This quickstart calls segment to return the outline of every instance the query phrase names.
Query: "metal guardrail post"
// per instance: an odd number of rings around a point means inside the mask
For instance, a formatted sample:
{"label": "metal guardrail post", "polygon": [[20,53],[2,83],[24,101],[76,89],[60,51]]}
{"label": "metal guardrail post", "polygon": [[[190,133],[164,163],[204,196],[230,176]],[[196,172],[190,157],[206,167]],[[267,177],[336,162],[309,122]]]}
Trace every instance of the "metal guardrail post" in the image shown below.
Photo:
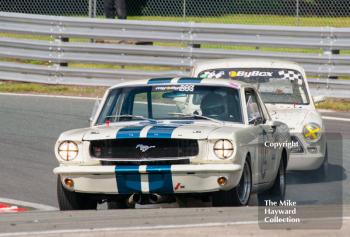
{"label": "metal guardrail post", "polygon": [[[331,58],[332,56],[333,55],[338,55],[340,54],[340,50],[336,49],[332,49],[327,51],[324,52],[324,54],[330,55]],[[329,79],[338,79],[338,76],[330,76],[332,75],[328,76]]]}
{"label": "metal guardrail post", "polygon": [[[338,55],[340,54],[340,50],[339,49],[335,49],[332,47],[325,49],[323,54],[328,55],[329,59],[328,66],[329,64],[329,68],[333,63],[333,55]],[[334,35],[333,28],[331,27],[327,27],[328,31],[327,38],[331,43],[330,45],[333,45],[333,43],[336,39],[336,37]],[[338,76],[334,76],[330,75],[329,74],[328,79],[338,79]]]}
{"label": "metal guardrail post", "polygon": [[88,14],[89,18],[92,18],[92,0],[88,0]]}
{"label": "metal guardrail post", "polygon": [[186,18],[186,0],[183,0],[183,10],[182,8],[183,14],[183,19],[185,22]]}
{"label": "metal guardrail post", "polygon": [[300,1],[298,0],[296,0],[296,26],[300,26]]}
{"label": "metal guardrail post", "polygon": [[95,18],[96,18],[97,12],[97,0],[92,0],[93,2],[93,12],[92,17]]}

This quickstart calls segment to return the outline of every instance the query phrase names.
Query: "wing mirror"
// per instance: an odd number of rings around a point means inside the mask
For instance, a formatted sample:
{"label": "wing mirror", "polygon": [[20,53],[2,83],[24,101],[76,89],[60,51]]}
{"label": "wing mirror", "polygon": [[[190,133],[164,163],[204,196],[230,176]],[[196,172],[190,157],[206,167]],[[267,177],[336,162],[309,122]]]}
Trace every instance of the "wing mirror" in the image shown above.
{"label": "wing mirror", "polygon": [[276,131],[277,126],[280,125],[280,122],[273,120],[267,120],[265,124],[270,127],[272,132]]}
{"label": "wing mirror", "polygon": [[268,125],[272,127],[277,127],[280,123],[278,121],[272,120],[267,120],[266,123],[266,125]]}
{"label": "wing mirror", "polygon": [[92,124],[97,112],[101,102],[101,99],[97,98],[96,98],[91,114],[90,118],[89,119],[90,126],[94,125]]}

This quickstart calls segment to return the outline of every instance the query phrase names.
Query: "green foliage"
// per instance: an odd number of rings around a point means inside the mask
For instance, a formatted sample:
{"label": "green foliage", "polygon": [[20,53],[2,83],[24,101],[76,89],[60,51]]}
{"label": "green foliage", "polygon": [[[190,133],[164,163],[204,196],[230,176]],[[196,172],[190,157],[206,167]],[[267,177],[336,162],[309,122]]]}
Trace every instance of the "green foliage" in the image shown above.
{"label": "green foliage", "polygon": [[342,99],[327,99],[326,101],[316,104],[316,108],[321,109],[327,109],[339,111],[350,111],[350,100]]}

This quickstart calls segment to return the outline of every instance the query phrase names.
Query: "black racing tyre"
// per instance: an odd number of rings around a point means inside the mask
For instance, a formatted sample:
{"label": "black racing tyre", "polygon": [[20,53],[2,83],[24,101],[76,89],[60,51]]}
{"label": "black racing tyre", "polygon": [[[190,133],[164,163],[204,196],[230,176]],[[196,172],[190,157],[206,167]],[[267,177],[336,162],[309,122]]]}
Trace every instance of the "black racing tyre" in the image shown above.
{"label": "black racing tyre", "polygon": [[61,211],[72,210],[96,210],[97,206],[97,200],[92,199],[90,195],[88,194],[78,193],[70,191],[65,188],[61,182],[60,176],[58,176],[57,181],[57,196],[58,200],[59,208]]}
{"label": "black racing tyre", "polygon": [[244,167],[240,181],[238,185],[234,188],[228,191],[220,191],[213,193],[212,200],[212,205],[216,207],[229,206],[243,206],[248,205],[251,193],[252,187],[252,179],[250,162],[247,158],[244,165]]}
{"label": "black racing tyre", "polygon": [[279,167],[276,178],[275,178],[273,186],[269,189],[263,192],[257,194],[259,205],[264,206],[265,204],[265,200],[271,200],[271,201],[279,203],[280,201],[284,201],[285,197],[286,189],[286,166],[284,158],[283,159],[283,155],[280,161]]}

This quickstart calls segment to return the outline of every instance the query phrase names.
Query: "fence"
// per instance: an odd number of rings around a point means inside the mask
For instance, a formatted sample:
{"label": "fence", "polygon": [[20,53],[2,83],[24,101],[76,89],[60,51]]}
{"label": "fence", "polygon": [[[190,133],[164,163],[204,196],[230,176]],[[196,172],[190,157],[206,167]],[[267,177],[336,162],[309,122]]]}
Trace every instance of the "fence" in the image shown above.
{"label": "fence", "polygon": [[[316,78],[345,77],[350,77],[350,55],[344,54],[332,54],[328,52],[350,50],[350,28],[261,26],[170,22],[151,22],[139,21],[95,19],[70,17],[61,17],[8,13],[0,12],[0,31],[4,36],[0,37],[0,79],[61,84],[96,85],[111,85],[116,83],[118,79],[132,79],[165,76],[185,76],[196,61],[218,58],[238,58],[251,57],[279,59],[294,61],[299,63],[305,68],[308,75],[316,77],[311,82],[315,88],[322,89],[324,95],[346,97],[350,96],[346,87],[350,86],[350,80],[322,80]],[[313,53],[297,52],[291,53],[285,52],[284,48],[291,48],[310,51]],[[270,51],[253,50],[249,51],[245,47],[271,47]],[[32,38],[23,38],[19,36],[30,34]],[[62,38],[70,38],[70,42],[62,42]],[[216,45],[224,45],[225,48],[215,48]],[[277,47],[281,47],[281,51],[275,51]],[[321,48],[325,53],[317,53]],[[137,43],[147,43],[141,46]],[[68,66],[61,66],[68,62]]]}
{"label": "fence", "polygon": [[[283,25],[306,26],[332,26],[343,27],[350,26],[350,1],[346,0],[126,0],[129,19],[153,20],[191,21],[213,23],[242,24]],[[0,11],[53,15],[102,17],[104,14],[103,0],[1,0]]]}

